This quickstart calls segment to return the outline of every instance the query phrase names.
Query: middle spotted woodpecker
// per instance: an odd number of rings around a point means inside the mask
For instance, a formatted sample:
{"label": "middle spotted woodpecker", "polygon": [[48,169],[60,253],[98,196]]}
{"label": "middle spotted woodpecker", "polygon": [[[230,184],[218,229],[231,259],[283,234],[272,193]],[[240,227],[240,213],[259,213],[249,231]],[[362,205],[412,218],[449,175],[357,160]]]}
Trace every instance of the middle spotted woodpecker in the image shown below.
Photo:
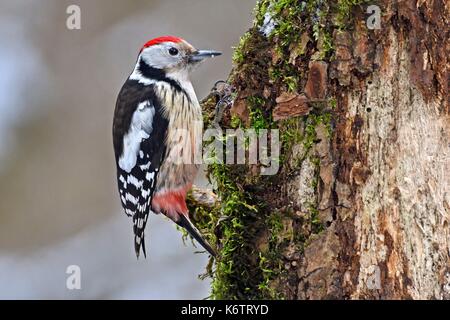
{"label": "middle spotted woodpecker", "polygon": [[[190,220],[186,200],[186,193],[191,187],[200,166],[193,161],[195,144],[200,142],[195,140],[195,127],[202,122],[201,108],[189,78],[190,71],[206,58],[218,56],[221,52],[206,50],[197,50],[183,39],[171,36],[165,36],[148,41],[141,49],[133,71],[123,86],[118,96],[113,121],[113,140],[117,170],[119,194],[125,213],[133,219],[135,250],[138,258],[141,250],[146,256],[144,237],[144,233],[149,213],[164,214],[177,224],[187,230],[211,255],[215,256],[215,252],[202,236]],[[192,161],[173,161],[174,159],[187,158]],[[189,138],[179,136],[179,132],[185,132]]]}

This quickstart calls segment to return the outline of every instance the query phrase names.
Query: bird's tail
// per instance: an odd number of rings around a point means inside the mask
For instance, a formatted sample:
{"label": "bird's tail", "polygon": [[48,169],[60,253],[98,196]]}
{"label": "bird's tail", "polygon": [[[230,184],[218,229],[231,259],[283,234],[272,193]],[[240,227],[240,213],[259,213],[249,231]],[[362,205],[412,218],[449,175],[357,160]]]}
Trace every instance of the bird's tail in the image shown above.
{"label": "bird's tail", "polygon": [[134,240],[135,246],[135,250],[137,258],[139,258],[141,249],[142,247],[142,251],[144,255],[144,258],[146,258],[145,239],[144,233],[143,232],[139,235],[135,234],[135,242]]}
{"label": "bird's tail", "polygon": [[199,242],[201,246],[205,249],[214,257],[216,257],[216,253],[214,249],[211,246],[203,237],[200,232],[192,223],[188,217],[184,214],[180,214],[179,216],[180,218],[176,223],[180,226],[187,230],[190,235]]}

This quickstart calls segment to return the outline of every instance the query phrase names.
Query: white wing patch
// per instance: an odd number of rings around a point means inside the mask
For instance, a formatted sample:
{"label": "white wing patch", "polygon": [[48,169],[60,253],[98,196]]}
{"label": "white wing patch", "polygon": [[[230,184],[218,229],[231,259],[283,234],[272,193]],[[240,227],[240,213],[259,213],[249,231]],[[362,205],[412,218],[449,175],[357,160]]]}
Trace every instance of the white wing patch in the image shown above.
{"label": "white wing patch", "polygon": [[155,109],[149,101],[144,101],[139,104],[133,115],[131,122],[130,129],[124,137],[123,146],[123,151],[119,159],[119,167],[126,172],[130,173],[133,168],[135,167],[140,150],[140,145],[143,139],[148,139],[153,129],[152,123],[155,113]]}

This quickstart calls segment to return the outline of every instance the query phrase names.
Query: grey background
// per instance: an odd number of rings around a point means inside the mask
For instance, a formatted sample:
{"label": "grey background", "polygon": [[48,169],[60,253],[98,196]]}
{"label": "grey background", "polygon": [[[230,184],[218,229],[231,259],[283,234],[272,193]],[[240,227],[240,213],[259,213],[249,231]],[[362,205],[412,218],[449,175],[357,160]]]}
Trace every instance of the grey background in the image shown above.
{"label": "grey background", "polygon": [[[121,211],[116,189],[111,133],[112,114],[118,91],[133,67],[139,49],[148,39],[167,34],[181,36],[198,48],[221,50],[224,55],[203,65],[192,78],[199,97],[205,96],[216,80],[226,78],[231,67],[232,46],[237,45],[240,36],[251,26],[254,0],[114,1],[109,0],[71,1],[50,0],[34,1],[0,0],[0,298],[7,299],[76,299],[83,298],[110,299],[206,298],[209,293],[209,280],[202,281],[197,278],[207,263],[207,254],[194,254],[195,249],[191,244],[183,245],[180,232],[161,216],[152,216],[147,234],[148,259],[136,261],[133,248],[131,222]],[[82,290],[66,290],[66,267],[73,264],[80,265],[82,274]],[[81,7],[81,30],[66,30],[66,7],[74,3]]]}

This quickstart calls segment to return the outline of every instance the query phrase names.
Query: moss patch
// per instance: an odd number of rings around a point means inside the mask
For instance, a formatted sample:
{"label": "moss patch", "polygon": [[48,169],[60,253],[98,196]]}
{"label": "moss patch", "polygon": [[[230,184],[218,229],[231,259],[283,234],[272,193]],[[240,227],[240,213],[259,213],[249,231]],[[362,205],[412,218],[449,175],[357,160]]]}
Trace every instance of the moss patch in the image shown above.
{"label": "moss patch", "polygon": [[[208,175],[221,202],[219,207],[211,209],[192,207],[196,223],[207,239],[218,247],[218,258],[214,265],[209,263],[206,274],[213,277],[211,299],[276,299],[296,297],[295,272],[286,272],[287,268],[295,267],[310,236],[322,231],[325,227],[320,220],[316,201],[310,204],[307,213],[298,213],[295,208],[285,201],[286,191],[281,189],[292,172],[299,169],[304,161],[310,161],[316,169],[315,177],[311,182],[311,188],[318,190],[320,160],[311,152],[317,142],[316,128],[320,123],[326,126],[329,139],[333,132],[331,112],[336,105],[336,99],[331,96],[327,100],[313,103],[314,111],[307,116],[289,119],[274,123],[272,113],[278,95],[283,92],[301,92],[308,78],[309,62],[313,60],[331,61],[334,53],[332,35],[335,29],[344,29],[349,25],[352,10],[365,0],[340,0],[336,1],[314,0],[303,1],[293,0],[261,0],[255,10],[255,24],[241,39],[233,55],[234,67],[228,82],[234,87],[239,97],[244,100],[249,111],[249,122],[244,122],[226,110],[221,123],[222,128],[265,129],[276,128],[280,130],[281,146],[280,173],[274,176],[255,176],[255,166],[215,164],[208,165]],[[205,127],[209,126],[214,116],[216,101],[211,97],[203,101]],[[268,38],[259,32],[267,13],[277,23]],[[302,149],[294,152],[293,147]]]}

